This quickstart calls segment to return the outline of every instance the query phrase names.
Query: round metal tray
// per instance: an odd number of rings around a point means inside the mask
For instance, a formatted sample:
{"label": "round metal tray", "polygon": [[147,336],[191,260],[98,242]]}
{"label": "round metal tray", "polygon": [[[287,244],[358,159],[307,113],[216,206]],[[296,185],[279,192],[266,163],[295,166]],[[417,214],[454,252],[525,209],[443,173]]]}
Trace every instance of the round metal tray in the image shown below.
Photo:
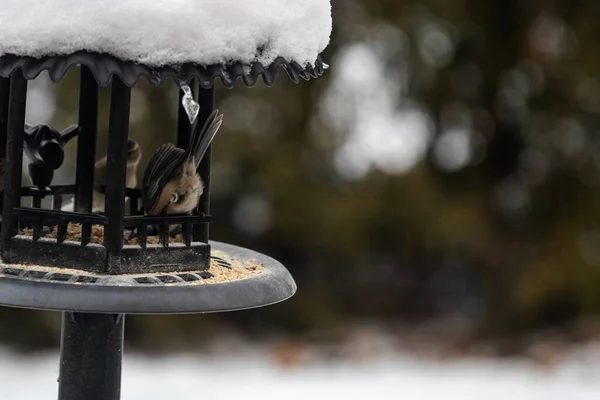
{"label": "round metal tray", "polygon": [[30,265],[0,264],[0,305],[22,308],[62,311],[100,313],[155,314],[176,314],[221,312],[260,307],[280,302],[292,296],[297,288],[293,278],[281,263],[269,257],[248,249],[211,241],[213,260],[223,269],[238,265],[252,265],[256,272],[240,279],[210,283],[215,277],[205,271],[170,273],[153,273],[122,275],[112,275],[96,274],[72,269],[50,268]]}

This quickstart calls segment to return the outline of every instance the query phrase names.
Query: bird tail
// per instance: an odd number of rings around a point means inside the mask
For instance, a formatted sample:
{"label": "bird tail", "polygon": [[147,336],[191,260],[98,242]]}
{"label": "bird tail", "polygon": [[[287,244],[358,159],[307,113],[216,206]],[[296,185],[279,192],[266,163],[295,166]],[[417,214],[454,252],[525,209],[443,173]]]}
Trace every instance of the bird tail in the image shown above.
{"label": "bird tail", "polygon": [[199,130],[197,125],[194,131],[190,145],[187,151],[187,157],[193,156],[197,169],[208,148],[212,142],[222,123],[223,115],[219,114],[219,110],[215,109],[209,116],[201,129]]}

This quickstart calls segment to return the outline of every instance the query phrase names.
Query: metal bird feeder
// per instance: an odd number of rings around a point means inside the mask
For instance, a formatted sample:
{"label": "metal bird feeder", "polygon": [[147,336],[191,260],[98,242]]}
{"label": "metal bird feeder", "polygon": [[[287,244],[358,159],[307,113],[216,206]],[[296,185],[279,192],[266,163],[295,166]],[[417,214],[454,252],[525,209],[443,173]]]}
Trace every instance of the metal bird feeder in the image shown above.
{"label": "metal bird feeder", "polygon": [[[166,314],[215,312],[265,306],[289,298],[296,290],[295,283],[285,268],[277,261],[253,251],[209,240],[211,155],[209,149],[199,168],[205,187],[198,209],[190,215],[152,216],[136,215],[142,195],[139,189],[125,188],[125,181],[131,89],[143,75],[155,86],[161,86],[167,78],[187,83],[200,107],[197,123],[202,125],[214,108],[214,85],[218,77],[228,89],[238,82],[252,87],[261,76],[269,87],[282,68],[295,83],[322,75],[324,66],[320,59],[305,67],[279,58],[270,65],[233,63],[207,66],[188,64],[155,68],[118,59],[111,55],[80,51],[69,55],[36,58],[8,55],[0,56],[0,158],[5,158],[1,235],[0,304],[12,307],[63,311],[59,391],[60,400],[114,400],[120,397],[121,363],[125,313]],[[27,125],[25,119],[28,80],[32,80],[45,70],[54,82],[59,82],[70,68],[80,69],[78,124],[60,133],[50,127]],[[94,188],[94,165],[98,115],[99,86],[111,88],[106,185]],[[63,186],[52,185],[52,173],[62,162],[62,145],[76,134],[78,138],[75,184]],[[244,279],[211,283],[216,278],[210,271],[211,264],[225,269],[252,262],[256,272]],[[180,103],[176,144],[183,149],[189,143],[192,126]],[[92,192],[96,189],[105,192],[105,213],[92,213]],[[21,180],[24,150],[29,162],[33,185],[22,187]],[[169,243],[169,225],[182,225],[182,243]],[[147,244],[148,226],[161,226],[158,243]],[[138,232],[138,244],[125,244],[124,231],[135,228]],[[103,227],[103,243],[92,243],[92,230],[95,225]],[[74,211],[61,211],[62,200],[69,195],[74,196]],[[69,240],[69,224],[77,224],[81,231],[79,241]],[[52,209],[42,208],[42,199],[52,198]],[[55,235],[51,239],[43,235],[49,230]]]}

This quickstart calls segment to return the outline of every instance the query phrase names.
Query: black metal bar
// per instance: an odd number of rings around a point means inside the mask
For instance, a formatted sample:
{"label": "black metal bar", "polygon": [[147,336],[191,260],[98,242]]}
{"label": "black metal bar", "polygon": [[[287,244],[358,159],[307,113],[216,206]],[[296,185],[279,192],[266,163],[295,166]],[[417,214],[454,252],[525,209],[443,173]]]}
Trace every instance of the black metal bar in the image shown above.
{"label": "black metal bar", "polygon": [[42,198],[40,195],[34,195],[33,198],[32,202],[32,206],[35,208],[41,208]]}
{"label": "black metal bar", "polygon": [[53,196],[53,210],[58,211],[60,211],[62,207],[63,199],[62,200],[62,195],[58,194],[57,194]]}
{"label": "black metal bar", "polygon": [[[211,182],[210,178],[211,172],[212,146],[210,146],[206,152],[198,171],[204,184],[204,190],[198,206],[198,211],[206,215],[210,215],[210,192]],[[214,109],[214,86],[209,89],[200,88],[198,101],[200,105],[200,110],[198,118],[198,124],[202,126]],[[194,241],[198,241],[208,243],[209,239],[209,223],[205,222],[194,226]]]}
{"label": "black metal bar", "polygon": [[141,223],[143,224],[139,225],[138,232],[138,243],[143,249],[147,248],[147,226],[145,223]]}
{"label": "black metal bar", "polygon": [[125,314],[102,314],[74,313],[64,312],[62,322],[59,389],[58,400],[119,400],[121,389],[121,375],[124,327]]}
{"label": "black metal bar", "polygon": [[10,78],[0,78],[0,158],[5,158],[6,154],[7,132],[8,115],[10,92]]}
{"label": "black metal bar", "polygon": [[139,199],[136,194],[136,196],[129,196],[129,207],[130,209],[129,214],[131,215],[135,215],[137,212],[139,208]]}
{"label": "black metal bar", "polygon": [[105,208],[105,213],[110,222],[104,229],[104,241],[108,251],[109,262],[108,264],[109,270],[117,270],[123,243],[123,225],[125,190],[128,131],[129,122],[131,90],[115,75],[112,80],[108,146],[107,155],[107,174]]}
{"label": "black metal bar", "polygon": [[41,221],[36,219],[33,223],[33,240],[34,242],[38,241],[41,236],[42,230],[42,226]]}
{"label": "black metal bar", "polygon": [[144,222],[148,224],[158,224],[164,222],[171,224],[194,223],[201,223],[206,221],[210,221],[210,216],[192,215],[176,215],[154,216],[137,215],[135,216],[126,216],[122,219],[125,225],[135,225]]}
{"label": "black metal bar", "polygon": [[159,239],[162,246],[167,247],[169,246],[169,226],[167,222],[163,223],[159,223]]}
{"label": "black metal bar", "polygon": [[67,235],[68,221],[62,219],[58,221],[57,236],[57,243],[60,244],[64,242],[66,238]]}
{"label": "black metal bar", "polygon": [[[179,92],[178,122],[177,147],[184,149],[188,147],[190,142],[192,130],[193,125],[189,123],[189,118],[181,102],[181,99],[184,94],[183,90],[180,87]],[[196,98],[198,91],[198,84],[196,79],[194,77],[189,84],[193,97]]]}
{"label": "black metal bar", "polygon": [[183,224],[182,225],[182,235],[185,243],[187,247],[190,247],[192,242],[193,228],[193,227],[192,223],[187,222]]}
{"label": "black metal bar", "polygon": [[23,217],[34,218],[63,219],[72,222],[84,223],[85,222],[90,222],[103,225],[109,223],[109,219],[105,216],[94,214],[89,215],[84,213],[67,212],[42,209],[25,208],[17,207],[13,210],[13,213]]}
{"label": "black metal bar", "polygon": [[74,194],[75,190],[75,185],[54,185],[47,188],[41,189],[35,186],[25,186],[21,187],[21,196],[32,196],[36,193],[45,193],[46,195],[65,194]]}
{"label": "black metal bar", "polygon": [[74,210],[80,212],[91,212],[93,201],[94,164],[95,156],[97,129],[98,107],[98,85],[90,69],[82,65],[81,68],[80,89],[79,106],[79,119],[78,123],[80,130],[78,136],[77,153],[76,176],[76,190],[75,195]]}
{"label": "black metal bar", "polygon": [[82,224],[81,231],[81,246],[86,246],[89,242],[90,244],[92,223],[91,222],[87,222]]}
{"label": "black metal bar", "polygon": [[10,88],[10,100],[8,114],[8,126],[6,148],[6,155],[4,181],[4,188],[2,218],[1,245],[2,259],[6,262],[10,262],[10,249],[11,237],[15,234],[17,216],[13,213],[13,209],[19,206],[23,156],[23,142],[25,118],[27,93],[27,82],[20,70],[16,70],[11,77]]}

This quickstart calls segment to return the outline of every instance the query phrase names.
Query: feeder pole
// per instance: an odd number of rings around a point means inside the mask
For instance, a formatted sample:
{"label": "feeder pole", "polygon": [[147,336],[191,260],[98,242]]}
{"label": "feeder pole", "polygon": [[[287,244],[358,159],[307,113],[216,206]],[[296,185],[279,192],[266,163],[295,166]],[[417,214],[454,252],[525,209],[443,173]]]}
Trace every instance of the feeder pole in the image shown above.
{"label": "feeder pole", "polygon": [[97,314],[64,312],[62,322],[59,386],[58,400],[119,400],[121,388],[121,373],[125,314]]}

